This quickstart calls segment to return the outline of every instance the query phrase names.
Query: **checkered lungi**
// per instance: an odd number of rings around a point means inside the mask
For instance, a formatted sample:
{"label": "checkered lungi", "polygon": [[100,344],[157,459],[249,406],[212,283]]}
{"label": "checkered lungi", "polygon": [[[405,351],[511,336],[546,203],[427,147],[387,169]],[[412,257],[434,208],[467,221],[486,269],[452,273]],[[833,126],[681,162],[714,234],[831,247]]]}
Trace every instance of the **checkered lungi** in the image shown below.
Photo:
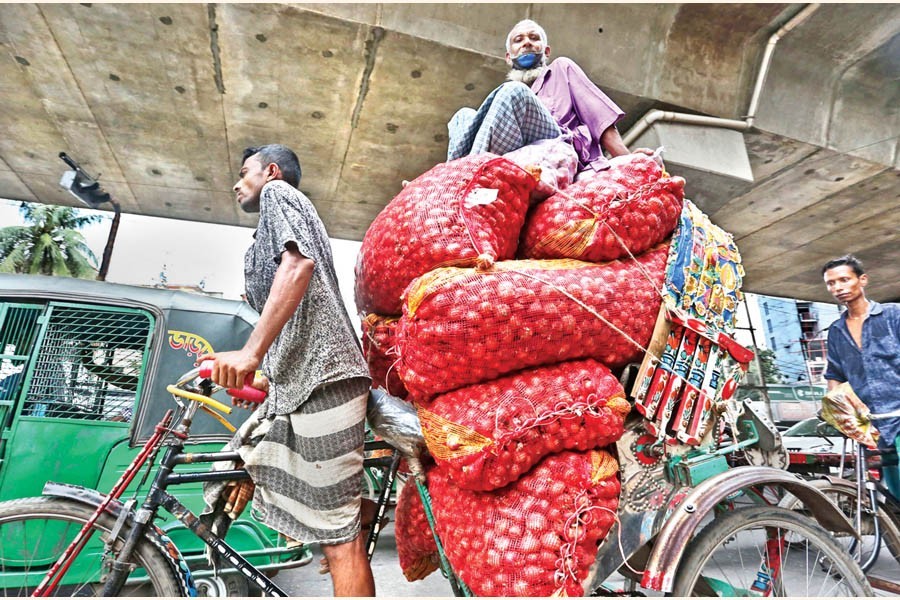
{"label": "checkered lungi", "polygon": [[[262,407],[258,408],[238,430],[226,448],[238,451],[256,487],[252,504],[254,516],[271,528],[295,540],[306,543],[339,544],[353,540],[359,534],[361,493],[363,481],[363,449],[369,380],[365,378],[354,378],[319,387],[294,413],[264,419]],[[215,506],[224,486],[206,484],[203,494],[208,506]]]}
{"label": "checkered lungi", "polygon": [[502,155],[540,140],[559,137],[563,132],[549,111],[527,85],[520,82],[506,82],[491,92],[477,111],[467,106],[456,112],[449,122],[448,161],[468,155],[486,152]]}

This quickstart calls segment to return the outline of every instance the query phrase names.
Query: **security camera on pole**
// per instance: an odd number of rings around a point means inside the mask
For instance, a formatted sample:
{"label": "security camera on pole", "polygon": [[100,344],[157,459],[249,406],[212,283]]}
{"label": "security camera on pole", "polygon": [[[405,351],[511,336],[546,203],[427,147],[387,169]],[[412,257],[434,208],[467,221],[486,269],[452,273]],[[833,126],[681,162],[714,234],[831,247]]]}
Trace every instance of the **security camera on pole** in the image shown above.
{"label": "security camera on pole", "polygon": [[68,191],[89,208],[96,209],[106,202],[110,202],[114,210],[114,216],[104,251],[100,268],[96,279],[105,281],[121,216],[120,205],[100,185],[96,178],[90,176],[82,169],[78,163],[64,152],[60,152],[59,157],[74,170],[65,171],[60,181],[60,185]]}

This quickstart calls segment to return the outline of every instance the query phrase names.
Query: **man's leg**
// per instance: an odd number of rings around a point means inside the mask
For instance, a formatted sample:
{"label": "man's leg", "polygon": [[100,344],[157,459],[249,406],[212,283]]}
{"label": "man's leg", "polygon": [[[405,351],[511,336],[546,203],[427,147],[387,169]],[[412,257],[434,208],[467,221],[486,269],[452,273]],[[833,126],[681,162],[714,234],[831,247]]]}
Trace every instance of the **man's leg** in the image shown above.
{"label": "man's leg", "polygon": [[470,109],[462,109],[455,114],[448,125],[449,134],[448,161],[470,154],[489,152],[502,155],[542,139],[549,139],[562,135],[562,131],[550,113],[528,86],[519,82],[506,82],[494,90],[485,100],[477,112]]}
{"label": "man's leg", "polygon": [[375,586],[370,564],[366,558],[365,545],[365,539],[363,535],[359,535],[353,541],[335,545],[322,545],[321,548],[327,560],[333,584],[334,596],[351,596],[364,597],[375,596]]}
{"label": "man's leg", "polygon": [[[361,528],[360,537],[367,541],[371,529],[374,525],[377,517],[378,504],[369,498],[362,498],[361,503]],[[330,572],[327,558],[323,558],[319,561],[321,566],[319,572],[323,574]],[[381,525],[382,529],[390,520],[388,516],[384,515]]]}
{"label": "man's leg", "polygon": [[549,111],[527,85],[519,82],[506,82],[499,88],[485,119],[474,140],[471,153],[489,152],[501,155],[531,144],[539,140],[554,138],[562,135],[562,131]]}

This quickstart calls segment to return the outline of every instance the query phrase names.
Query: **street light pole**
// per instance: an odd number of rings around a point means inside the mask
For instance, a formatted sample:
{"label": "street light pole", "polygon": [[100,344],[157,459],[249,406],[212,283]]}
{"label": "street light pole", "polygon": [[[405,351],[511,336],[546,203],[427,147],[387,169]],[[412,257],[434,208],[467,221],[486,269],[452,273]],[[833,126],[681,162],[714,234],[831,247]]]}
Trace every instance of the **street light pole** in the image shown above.
{"label": "street light pole", "polygon": [[108,272],[111,256],[118,230],[121,215],[121,211],[119,203],[111,199],[110,201],[114,209],[114,214],[103,255],[101,265],[97,277],[97,281],[105,281]]}
{"label": "street light pole", "polygon": [[60,182],[61,186],[68,191],[80,201],[92,209],[96,209],[106,202],[111,203],[115,213],[111,225],[100,268],[97,277],[98,281],[105,281],[120,221],[121,211],[119,203],[114,200],[109,193],[105,192],[96,179],[84,171],[79,164],[64,152],[60,152],[58,157],[74,170],[65,172]]}

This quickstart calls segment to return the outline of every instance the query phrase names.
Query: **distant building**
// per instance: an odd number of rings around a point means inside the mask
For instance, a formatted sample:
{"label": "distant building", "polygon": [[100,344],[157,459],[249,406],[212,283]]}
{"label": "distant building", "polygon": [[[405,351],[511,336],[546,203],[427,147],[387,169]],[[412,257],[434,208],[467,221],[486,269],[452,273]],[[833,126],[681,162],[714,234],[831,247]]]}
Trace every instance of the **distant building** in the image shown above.
{"label": "distant building", "polygon": [[754,328],[757,346],[772,350],[775,355],[775,363],[783,378],[782,383],[787,384],[805,383],[824,384],[823,374],[826,364],[826,346],[827,328],[841,313],[836,305],[768,296],[756,295],[758,311],[755,315],[751,313],[751,323]]}
{"label": "distant building", "polygon": [[754,345],[760,350],[773,351],[774,364],[781,376],[781,382],[764,382],[759,365],[753,361],[739,391],[739,397],[758,402],[764,401],[771,417],[777,425],[787,426],[815,415],[820,406],[820,400],[826,390],[823,374],[826,366],[826,345],[827,329],[840,313],[836,305],[752,294],[745,295],[745,308],[739,311],[736,335],[737,341],[749,347]]}
{"label": "distant building", "polygon": [[840,309],[835,305],[815,302],[797,301],[796,303],[801,326],[801,345],[809,374],[810,382],[814,384],[825,384],[824,373],[827,366],[827,328],[840,316]]}

